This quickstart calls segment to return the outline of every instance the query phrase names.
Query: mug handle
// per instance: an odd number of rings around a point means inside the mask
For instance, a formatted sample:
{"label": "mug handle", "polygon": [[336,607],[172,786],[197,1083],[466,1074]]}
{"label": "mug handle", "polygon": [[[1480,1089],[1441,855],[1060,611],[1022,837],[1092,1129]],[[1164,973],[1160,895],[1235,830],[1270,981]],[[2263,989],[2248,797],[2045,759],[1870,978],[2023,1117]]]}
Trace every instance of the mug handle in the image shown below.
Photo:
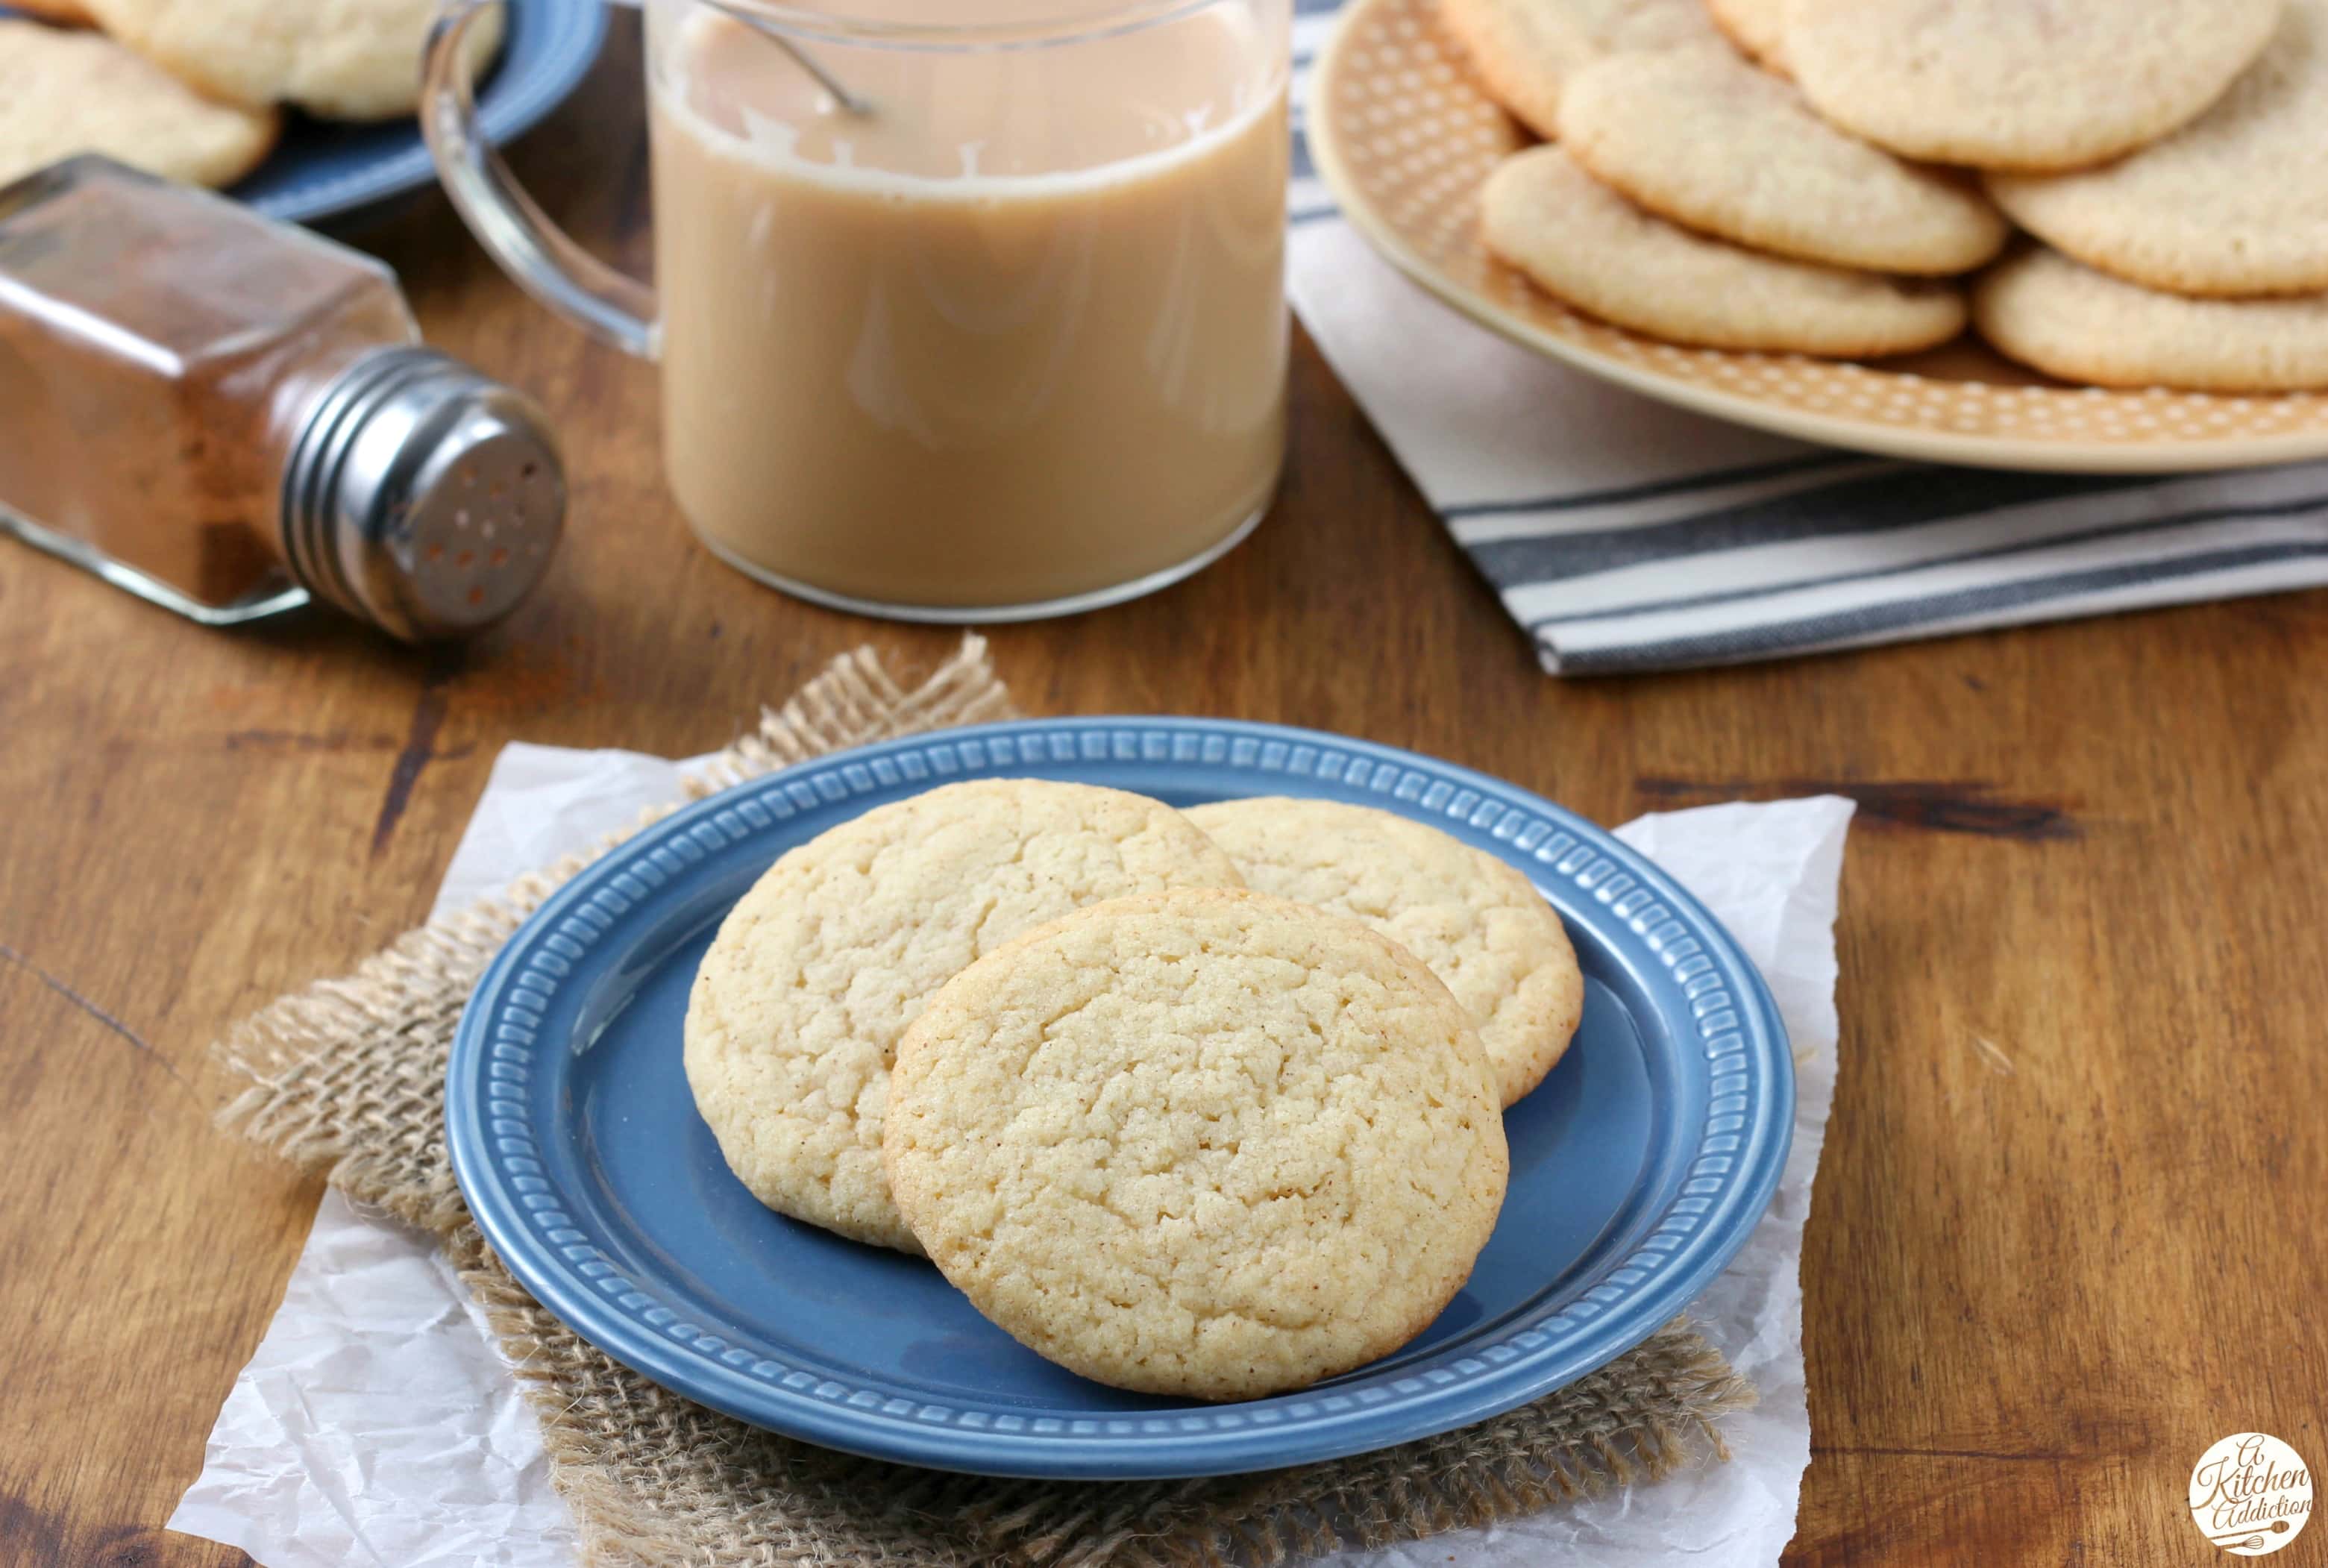
{"label": "mug handle", "polygon": [[424,56],[420,113],[422,129],[442,184],[471,232],[512,279],[531,296],[604,342],[644,359],[656,359],[660,337],[653,289],[592,257],[553,223],[513,178],[502,159],[478,131],[472,80],[462,47],[472,28],[496,0],[446,0],[432,24]]}

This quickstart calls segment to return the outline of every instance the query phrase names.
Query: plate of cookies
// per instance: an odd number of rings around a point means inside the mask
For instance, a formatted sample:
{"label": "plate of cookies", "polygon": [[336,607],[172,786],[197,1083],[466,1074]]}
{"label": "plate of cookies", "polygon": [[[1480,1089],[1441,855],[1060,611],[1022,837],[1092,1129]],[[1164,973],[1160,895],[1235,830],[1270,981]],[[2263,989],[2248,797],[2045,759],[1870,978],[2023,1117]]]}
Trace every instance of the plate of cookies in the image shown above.
{"label": "plate of cookies", "polygon": [[1685,1308],[1740,1248],[1775,1191],[1793,1127],[1793,1063],[1766,986],[1712,915],[1655,867],[1597,827],[1507,784],[1414,754],[1318,732],[1217,719],[1012,720],[846,751],[726,790],[643,831],[546,900],[496,958],[465,1011],[447,1068],[446,1129],[458,1181],[487,1240],[538,1300],[603,1351],[683,1394],[764,1427],[853,1453],[997,1476],[1121,1479],[1232,1473],[1366,1451],[1469,1424],[1546,1394],[1641,1342]]}
{"label": "plate of cookies", "polygon": [[1392,262],[1473,318],[1518,342],[1650,397],[1788,436],[1874,453],[1973,465],[2103,473],[2230,467],[2328,456],[2328,0],[2089,0],[2044,7],[2010,0],[1350,0],[1314,74],[1307,127],[1313,155],[1348,221]]}
{"label": "plate of cookies", "polygon": [[[286,6],[275,0],[206,0],[196,5],[159,0],[14,0],[0,5],[0,184],[70,155],[96,151],[164,177],[223,190],[269,217],[301,223],[345,217],[434,183],[435,172],[416,119],[420,54],[436,0],[351,0],[327,7]],[[476,28],[479,118],[484,136],[498,143],[529,129],[574,89],[599,52],[607,22],[599,0],[504,0],[498,23]]]}

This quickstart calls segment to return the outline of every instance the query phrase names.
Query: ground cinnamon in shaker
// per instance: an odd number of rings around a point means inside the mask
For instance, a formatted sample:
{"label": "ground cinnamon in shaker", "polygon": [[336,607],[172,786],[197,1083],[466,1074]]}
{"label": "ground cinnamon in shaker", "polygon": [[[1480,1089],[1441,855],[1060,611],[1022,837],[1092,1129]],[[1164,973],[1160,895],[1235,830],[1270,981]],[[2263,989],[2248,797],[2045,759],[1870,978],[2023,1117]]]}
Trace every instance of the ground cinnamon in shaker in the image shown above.
{"label": "ground cinnamon in shaker", "polygon": [[220,619],[275,604],[295,585],[403,636],[418,638],[467,631],[512,607],[539,577],[563,516],[563,485],[553,441],[521,398],[425,349],[391,272],[376,259],[213,197],[83,156],[0,189],[0,385],[13,434],[0,447],[0,519],[26,538],[197,618]]}

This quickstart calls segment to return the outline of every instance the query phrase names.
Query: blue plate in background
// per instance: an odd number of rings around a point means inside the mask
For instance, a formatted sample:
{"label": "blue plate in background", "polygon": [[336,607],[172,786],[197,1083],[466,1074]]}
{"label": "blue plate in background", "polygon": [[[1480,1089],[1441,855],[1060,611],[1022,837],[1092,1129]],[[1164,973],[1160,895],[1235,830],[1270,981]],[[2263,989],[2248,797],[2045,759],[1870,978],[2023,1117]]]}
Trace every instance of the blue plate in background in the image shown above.
{"label": "blue plate in background", "polygon": [[[416,118],[409,117],[372,124],[338,124],[294,114],[287,118],[283,136],[264,164],[226,192],[270,217],[305,224],[342,217],[434,183],[435,172]],[[496,145],[531,127],[575,89],[598,54],[607,28],[606,7],[597,0],[507,0],[507,23],[503,49],[478,92],[480,121],[485,136]]]}
{"label": "blue plate in background", "polygon": [[[458,1180],[486,1236],[528,1290],[587,1340],[667,1386],[751,1422],[837,1448],[905,1462],[990,1474],[1113,1479],[1239,1472],[1361,1452],[1474,1422],[1549,1393],[1637,1345],[1682,1310],[1738,1251],[1775,1191],[1791,1134],[1795,1084],[1788,1043],[1765,985],[1713,916],[1660,871],[1599,828],[1513,786],[1422,756],[1321,733],[1234,721],[1114,718],[1012,722],[885,743],[789,768],[701,802],[650,829],[564,887],[521,927],[483,977],[461,1021],[447,1072],[446,1129]],[[693,974],[722,916],[779,853],[868,809],[953,779],[983,775],[1065,778],[1137,791],[1178,804],[1264,793],[1326,796],[1389,809],[1438,827],[1524,869],[1566,920],[1588,984],[1577,1039],[1540,1088],[1506,1113],[1513,1175],[1497,1225],[1467,1286],[1423,1336],[1387,1358],[1300,1393],[1230,1404],[1196,1404],[1111,1390],[1042,1360],[989,1323],[926,1263],[849,1242],[764,1209],[732,1176],[695,1108],[681,1069],[681,1026]]]}

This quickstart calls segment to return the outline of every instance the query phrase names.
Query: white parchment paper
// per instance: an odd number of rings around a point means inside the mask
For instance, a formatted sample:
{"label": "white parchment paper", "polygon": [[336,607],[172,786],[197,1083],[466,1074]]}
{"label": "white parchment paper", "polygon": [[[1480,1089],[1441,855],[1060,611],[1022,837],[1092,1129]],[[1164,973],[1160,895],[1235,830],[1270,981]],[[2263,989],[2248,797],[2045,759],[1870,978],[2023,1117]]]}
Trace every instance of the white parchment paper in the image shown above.
{"label": "white parchment paper", "polygon": [[[339,1568],[345,1564],[577,1568],[571,1522],[550,1484],[534,1420],[465,1291],[424,1236],[333,1194],[326,1196],[276,1318],[223,1405],[197,1478],[167,1527],[240,1547],[266,1568]],[[1617,831],[1692,889],[1732,932],[1769,981],[1797,1047],[1799,1092],[1795,1141],[1778,1198],[1744,1250],[1694,1308],[1707,1334],[1762,1394],[1760,1404],[1724,1426],[1733,1460],[1487,1529],[1439,1536],[1411,1547],[1336,1556],[1331,1568],[1635,1568],[1679,1563],[1773,1564],[1792,1535],[1810,1434],[1805,1403],[1799,1277],[1802,1235],[1836,1076],[1835,893],[1852,803],[1827,797],[1644,816]],[[616,751],[587,752],[516,744],[504,749],[444,880],[437,908],[455,907],[633,822],[643,808],[677,797],[689,764]]]}

